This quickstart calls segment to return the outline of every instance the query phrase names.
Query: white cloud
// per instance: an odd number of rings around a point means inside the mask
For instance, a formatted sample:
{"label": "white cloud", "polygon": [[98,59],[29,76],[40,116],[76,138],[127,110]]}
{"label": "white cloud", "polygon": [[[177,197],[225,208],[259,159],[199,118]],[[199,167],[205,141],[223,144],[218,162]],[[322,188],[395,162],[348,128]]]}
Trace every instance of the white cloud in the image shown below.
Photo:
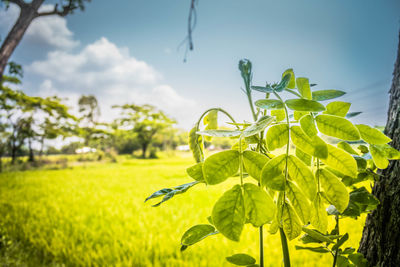
{"label": "white cloud", "polygon": [[2,8],[0,10],[0,28],[2,31],[6,31],[10,30],[13,25],[19,14],[19,8],[15,5],[11,4],[8,9]]}
{"label": "white cloud", "polygon": [[[45,46],[49,46],[50,48],[63,49],[70,49],[79,45],[79,41],[73,39],[73,34],[67,27],[66,19],[56,15],[40,17],[32,22],[24,36],[24,42],[31,44],[35,44]],[[15,4],[11,4],[8,10],[0,9],[0,26],[1,32],[7,33],[11,28],[15,22],[19,14],[19,9]],[[52,10],[53,6],[51,5],[43,5],[40,9],[40,11],[47,11]]]}
{"label": "white cloud", "polygon": [[152,104],[163,110],[180,122],[179,126],[189,127],[193,120],[196,104],[193,100],[187,99],[179,94],[171,86],[164,83],[162,75],[147,63],[129,55],[128,49],[118,47],[104,37],[97,41],[84,47],[81,51],[74,53],[59,50],[50,52],[44,61],[35,61],[26,68],[28,72],[38,75],[43,81],[38,89],[39,94],[43,96],[57,95],[61,97],[67,97],[76,102],[80,94],[95,94],[100,104],[103,118],[109,120],[116,116],[117,111],[111,109],[111,105],[119,105],[128,103],[143,104]]}

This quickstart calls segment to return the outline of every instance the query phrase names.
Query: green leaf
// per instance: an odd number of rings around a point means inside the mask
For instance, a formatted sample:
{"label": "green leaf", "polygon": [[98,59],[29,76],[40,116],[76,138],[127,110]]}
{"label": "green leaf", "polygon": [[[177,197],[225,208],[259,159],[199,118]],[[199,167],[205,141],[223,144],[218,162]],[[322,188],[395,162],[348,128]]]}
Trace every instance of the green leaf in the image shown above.
{"label": "green leaf", "polygon": [[332,115],[318,115],[315,119],[317,123],[318,128],[320,132],[329,136],[336,137],[345,140],[352,141],[356,141],[360,139],[360,134],[356,127],[349,121],[341,117],[336,116]]}
{"label": "green leaf", "polygon": [[342,149],[349,153],[354,155],[358,155],[358,153],[353,149],[351,145],[344,141],[340,141],[337,145],[337,147]]}
{"label": "green leaf", "polygon": [[392,160],[396,160],[400,159],[400,151],[399,151],[387,144],[383,144],[385,145],[375,145],[375,147],[379,147],[383,152],[387,158]]}
{"label": "green leaf", "polygon": [[162,200],[158,203],[157,203],[151,206],[156,207],[160,205],[164,202],[170,199],[176,195],[181,194],[185,192],[190,188],[195,185],[200,183],[197,181],[193,181],[195,182],[188,183],[171,188],[165,188],[157,191],[145,199],[145,202],[151,199],[156,198],[162,196],[164,196]]}
{"label": "green leaf", "polygon": [[387,168],[388,164],[389,164],[388,159],[392,159],[395,160],[400,159],[400,152],[389,145],[387,144],[383,144],[385,145],[370,145],[369,148],[373,160],[375,164],[378,168],[383,169]]}
{"label": "green leaf", "polygon": [[277,219],[275,218],[270,225],[269,230],[268,228],[268,232],[272,235],[272,234],[276,234],[279,229],[279,225]]}
{"label": "green leaf", "polygon": [[323,233],[325,233],[327,228],[328,220],[327,213],[325,209],[321,195],[318,193],[313,202],[314,209],[312,209],[311,224],[319,231]]}
{"label": "green leaf", "polygon": [[294,111],[293,116],[294,116],[294,120],[298,121],[300,120],[302,116],[309,114],[309,112],[305,111]]}
{"label": "green leaf", "polygon": [[351,264],[349,260],[347,260],[349,259],[343,256],[339,255],[337,257],[337,267],[353,267],[356,265]]}
{"label": "green leaf", "polygon": [[292,77],[292,73],[288,72],[289,73],[284,74],[281,81],[274,89],[274,91],[279,92],[283,91],[284,89],[288,88],[288,86],[291,81]]}
{"label": "green leaf", "polygon": [[255,103],[256,106],[262,109],[273,110],[277,110],[282,109],[284,108],[284,104],[282,101],[273,99],[260,99],[262,100],[257,100]]}
{"label": "green leaf", "polygon": [[[203,122],[206,126],[205,130],[213,130],[218,128],[218,110],[210,110],[207,115],[204,117]],[[205,139],[208,141],[211,141],[211,137],[209,134],[207,137],[207,134]]]}
{"label": "green leaf", "polygon": [[217,129],[215,130],[209,130],[199,131],[195,132],[199,135],[201,135],[211,137],[232,137],[239,136],[241,133],[241,131],[237,130],[225,130]]}
{"label": "green leaf", "polygon": [[329,202],[330,203],[335,206],[338,211],[342,213],[347,207],[349,202],[349,194],[347,190],[345,185],[333,174],[329,171],[325,169],[321,169],[317,171],[317,176],[319,173],[319,177],[321,185]]}
{"label": "green leaf", "polygon": [[334,251],[341,247],[347,240],[348,240],[349,236],[347,232],[346,234],[342,236],[332,248],[332,251]]}
{"label": "green leaf", "polygon": [[309,114],[308,115],[304,115],[300,120],[300,125],[303,131],[310,137],[314,136],[318,134],[318,132],[314,123],[314,121],[313,117]]}
{"label": "green leaf", "polygon": [[361,187],[350,192],[350,197],[349,204],[345,211],[343,213],[344,216],[348,216],[351,217],[356,218],[361,215],[361,213],[369,212],[375,209],[379,203],[379,200],[373,195],[364,188],[366,187]]}
{"label": "green leaf", "polygon": [[304,235],[298,240],[302,241],[303,244],[316,243],[321,243],[323,242],[313,238],[307,234]]}
{"label": "green leaf", "polygon": [[327,150],[326,143],[321,139],[317,136],[313,136],[313,138],[308,137],[301,128],[300,126],[292,126],[291,129],[291,139],[294,145],[300,149],[304,152],[310,155],[321,158],[326,158],[327,156]]}
{"label": "green leaf", "polygon": [[322,253],[327,253],[330,251],[326,248],[321,246],[317,247],[309,247],[299,246],[297,245],[295,246],[296,250],[309,250],[313,252]]}
{"label": "green leaf", "polygon": [[320,90],[312,92],[312,100],[319,101],[328,100],[336,98],[344,95],[346,92],[338,90]]}
{"label": "green leaf", "polygon": [[388,167],[389,163],[389,162],[384,151],[381,146],[375,145],[370,145],[369,148],[373,161],[377,167],[377,168],[381,169],[385,169]]}
{"label": "green leaf", "polygon": [[292,126],[291,129],[291,139],[295,146],[299,148],[304,152],[310,155],[314,155],[315,148],[312,143],[311,139],[307,136],[301,128],[300,126]]}
{"label": "green leaf", "polygon": [[327,144],[328,148],[328,157],[325,159],[321,159],[322,162],[334,169],[348,176],[352,177],[356,177],[357,175],[357,164],[355,159],[349,154],[343,150],[335,147],[331,145]]}
{"label": "green leaf", "polygon": [[267,146],[270,151],[276,150],[274,149],[280,148],[287,144],[288,144],[289,134],[289,129],[287,124],[279,124],[271,126],[268,130],[266,136]]}
{"label": "green leaf", "polygon": [[356,161],[357,163],[357,167],[359,172],[365,171],[367,167],[367,160],[361,157],[357,156],[353,156],[353,157]]}
{"label": "green leaf", "polygon": [[289,240],[292,240],[297,237],[301,234],[302,228],[301,222],[298,216],[293,208],[289,203],[285,203],[282,208],[282,226],[284,231],[286,235]]}
{"label": "green leaf", "polygon": [[310,87],[309,80],[308,78],[300,77],[296,79],[296,82],[298,90],[299,91],[301,96],[306,99],[311,100],[312,98],[311,90]]}
{"label": "green leaf", "polygon": [[283,175],[283,170],[285,166],[286,162],[286,156],[287,155],[283,154],[282,155],[272,158],[263,168],[261,174],[261,185],[266,186],[271,189],[280,191],[284,190],[285,186],[285,178]]}
{"label": "green leaf", "polygon": [[261,188],[253,184],[249,183],[245,183],[243,187],[245,208],[249,222],[255,227],[259,227],[269,222],[271,222],[275,215],[276,207],[272,199],[269,194]]}
{"label": "green leaf", "polygon": [[200,241],[208,236],[212,235],[217,233],[212,225],[204,224],[200,224],[192,227],[187,230],[183,235],[181,239],[181,244],[185,246],[190,246]]}
{"label": "green leaf", "polygon": [[286,193],[289,200],[301,221],[302,221],[303,225],[307,224],[310,220],[310,219],[311,213],[310,215],[311,208],[309,202],[305,196],[302,192],[293,182],[289,181],[287,181]]}
{"label": "green leaf", "polygon": [[304,227],[302,227],[302,230],[314,239],[315,239],[321,242],[333,243],[333,239],[332,241],[329,237],[325,236],[319,232],[315,230]]}
{"label": "green leaf", "polygon": [[311,141],[314,146],[314,156],[321,159],[326,159],[328,156],[328,149],[327,144],[318,136],[316,135],[311,138]]}
{"label": "green leaf", "polygon": [[318,102],[312,100],[302,99],[288,99],[290,100],[286,100],[285,103],[287,106],[289,108],[296,111],[302,111],[317,112],[324,111],[325,109],[325,107],[321,104]]}
{"label": "green leaf", "polygon": [[351,103],[339,101],[335,101],[330,103],[326,106],[326,112],[325,110],[324,114],[337,115],[335,116],[345,117],[350,108],[351,104]]}
{"label": "green leaf", "polygon": [[207,115],[203,117],[203,124],[206,125],[206,129],[217,129],[218,127],[218,110],[210,110]]}
{"label": "green leaf", "polygon": [[287,88],[291,89],[295,88],[296,84],[295,75],[293,71],[294,70],[290,68],[290,69],[285,70],[285,71],[282,75],[282,77],[286,77],[284,76],[289,73],[290,74],[291,74],[290,80],[288,86],[287,84]]}
{"label": "green leaf", "polygon": [[263,87],[265,86],[251,86],[251,89],[257,91],[265,93],[272,93],[274,91],[273,88],[268,85],[267,86]]}
{"label": "green leaf", "polygon": [[369,150],[367,146],[363,145],[360,145],[356,148],[359,149],[362,154],[365,154],[369,152]]}
{"label": "green leaf", "polygon": [[264,130],[268,125],[274,121],[274,117],[268,116],[263,116],[256,122],[250,126],[245,129],[242,134],[243,137],[246,137],[254,135]]}
{"label": "green leaf", "polygon": [[235,185],[233,188],[225,192],[222,196],[216,203],[213,208],[212,213],[212,219],[217,230],[226,237],[231,240],[235,241],[239,241],[242,230],[245,223],[245,209],[241,186]]}
{"label": "green leaf", "polygon": [[203,148],[202,136],[196,134],[197,128],[195,127],[193,128],[192,128],[189,134],[189,139],[188,141],[190,149],[196,162],[200,162],[204,160],[203,152],[204,146]]}
{"label": "green leaf", "polygon": [[355,252],[355,248],[350,247],[346,247],[341,253],[342,254],[351,254]]}
{"label": "green leaf", "polygon": [[348,255],[348,258],[358,267],[368,267],[368,261],[364,258],[363,254],[359,253],[356,253]]}
{"label": "green leaf", "polygon": [[351,118],[357,116],[363,112],[350,112],[352,113],[348,113],[346,116],[346,118]]}
{"label": "green leaf", "polygon": [[299,159],[293,155],[289,155],[288,158],[288,171],[289,175],[299,186],[306,194],[308,198],[308,199],[313,200],[315,197],[317,190],[316,181],[314,176],[311,170]]}
{"label": "green leaf", "polygon": [[311,166],[311,163],[312,159],[310,155],[306,153],[304,153],[301,149],[297,148],[296,149],[295,153],[296,157],[297,157],[301,160],[308,166]]}
{"label": "green leaf", "polygon": [[276,121],[279,122],[285,119],[286,117],[285,111],[283,109],[280,109],[276,110],[271,110],[271,116],[274,116]]}
{"label": "green leaf", "polygon": [[258,181],[260,181],[261,173],[262,170],[269,160],[269,158],[264,155],[261,154],[253,151],[244,151],[243,154],[243,161],[245,168],[249,175],[256,179]]}
{"label": "green leaf", "polygon": [[239,168],[239,152],[235,150],[226,150],[228,151],[223,151],[212,155],[205,160],[203,167],[203,171],[205,180],[207,184],[214,185],[220,183],[224,181],[228,178],[236,174]]}
{"label": "green leaf", "polygon": [[391,142],[392,140],[380,131],[367,125],[361,124],[355,125],[358,129],[363,140],[370,144],[374,144],[378,145],[381,144],[385,144]]}
{"label": "green leaf", "polygon": [[197,181],[202,182],[204,182],[203,169],[203,164],[204,163],[200,162],[186,169],[187,174],[191,177]]}
{"label": "green leaf", "polygon": [[241,254],[235,254],[226,258],[227,261],[233,264],[240,266],[246,266],[250,265],[255,264],[256,260],[251,256],[246,254],[239,253]]}

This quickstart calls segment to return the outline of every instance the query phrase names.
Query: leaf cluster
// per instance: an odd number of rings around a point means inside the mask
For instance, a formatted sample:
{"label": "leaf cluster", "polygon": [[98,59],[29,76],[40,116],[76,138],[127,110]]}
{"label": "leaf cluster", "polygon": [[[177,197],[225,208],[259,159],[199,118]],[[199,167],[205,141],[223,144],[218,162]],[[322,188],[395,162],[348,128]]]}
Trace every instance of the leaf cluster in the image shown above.
{"label": "leaf cluster", "polygon": [[[317,85],[310,83],[308,78],[296,77],[292,69],[288,69],[283,72],[280,82],[257,86],[251,85],[252,67],[250,60],[241,60],[238,65],[246,88],[245,92],[254,116],[254,123],[237,123],[226,111],[219,109],[210,109],[203,114],[189,135],[189,145],[197,163],[187,169],[187,174],[197,182],[209,185],[220,184],[232,177],[238,182],[219,198],[213,207],[209,225],[197,225],[187,231],[184,236],[195,236],[196,242],[181,242],[185,248],[203,239],[211,234],[220,233],[230,240],[239,241],[245,224],[250,224],[257,228],[270,223],[269,233],[275,234],[279,228],[290,241],[305,233],[300,239],[305,244],[315,243],[320,246],[298,246],[297,249],[304,249],[320,253],[332,253],[339,266],[364,266],[365,260],[351,248],[340,248],[348,238],[347,234],[341,235],[338,229],[339,219],[343,217],[357,218],[362,213],[371,212],[379,202],[365,187],[356,187],[359,182],[377,179],[376,170],[388,167],[388,160],[399,159],[400,153],[388,144],[392,140],[377,129],[363,124],[353,124],[349,119],[361,112],[349,112],[352,103],[335,100],[346,93],[339,90],[311,90]],[[203,141],[219,137],[229,137],[238,142],[230,149],[205,157]],[[236,254],[226,259],[233,264],[251,266],[256,263],[250,255]],[[217,112],[222,112],[228,115],[236,129],[218,129]],[[328,231],[328,215],[334,215],[338,226],[332,231]],[[252,90],[264,93],[265,97],[252,102]],[[326,143],[326,137],[334,138],[336,145]],[[282,99],[283,91],[294,97],[289,99]],[[204,129],[200,130],[202,117]],[[351,144],[356,143],[360,145],[356,148]]]}

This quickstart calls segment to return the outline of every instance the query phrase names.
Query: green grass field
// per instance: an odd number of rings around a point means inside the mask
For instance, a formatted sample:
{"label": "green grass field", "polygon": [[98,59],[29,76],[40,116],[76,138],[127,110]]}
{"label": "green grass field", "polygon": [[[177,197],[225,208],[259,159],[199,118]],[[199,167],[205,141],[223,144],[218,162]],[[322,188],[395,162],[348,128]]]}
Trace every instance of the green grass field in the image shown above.
{"label": "green grass field", "polygon": [[[233,266],[225,261],[225,256],[242,252],[258,257],[257,229],[247,226],[241,237],[242,243],[231,242],[219,235],[210,237],[180,253],[180,236],[190,227],[199,223],[206,223],[213,205],[224,190],[238,182],[233,178],[217,186],[199,185],[156,208],[151,207],[150,203],[143,202],[146,197],[158,189],[186,183],[191,180],[185,175],[185,168],[194,162],[188,153],[176,156],[153,160],[121,158],[118,163],[94,163],[61,170],[39,170],[4,173],[0,175],[0,232],[3,236],[3,240],[0,244],[0,265],[5,266],[170,266]],[[296,240],[290,242],[292,266],[332,266],[332,257],[327,254],[318,254],[295,250],[293,245],[301,243]],[[265,233],[265,257],[266,266],[282,266],[282,259],[279,235],[270,235]],[[364,217],[356,221],[344,219],[340,231],[350,233],[350,239],[345,245],[357,247],[361,234]]]}

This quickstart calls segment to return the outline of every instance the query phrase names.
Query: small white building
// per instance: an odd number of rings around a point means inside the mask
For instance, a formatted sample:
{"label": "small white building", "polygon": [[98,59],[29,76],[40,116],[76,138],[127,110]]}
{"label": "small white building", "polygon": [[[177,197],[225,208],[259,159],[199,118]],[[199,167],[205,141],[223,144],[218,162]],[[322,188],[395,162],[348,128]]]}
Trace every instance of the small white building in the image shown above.
{"label": "small white building", "polygon": [[97,149],[88,147],[81,147],[83,148],[79,148],[75,150],[76,155],[77,154],[80,154],[93,153],[97,151]]}

